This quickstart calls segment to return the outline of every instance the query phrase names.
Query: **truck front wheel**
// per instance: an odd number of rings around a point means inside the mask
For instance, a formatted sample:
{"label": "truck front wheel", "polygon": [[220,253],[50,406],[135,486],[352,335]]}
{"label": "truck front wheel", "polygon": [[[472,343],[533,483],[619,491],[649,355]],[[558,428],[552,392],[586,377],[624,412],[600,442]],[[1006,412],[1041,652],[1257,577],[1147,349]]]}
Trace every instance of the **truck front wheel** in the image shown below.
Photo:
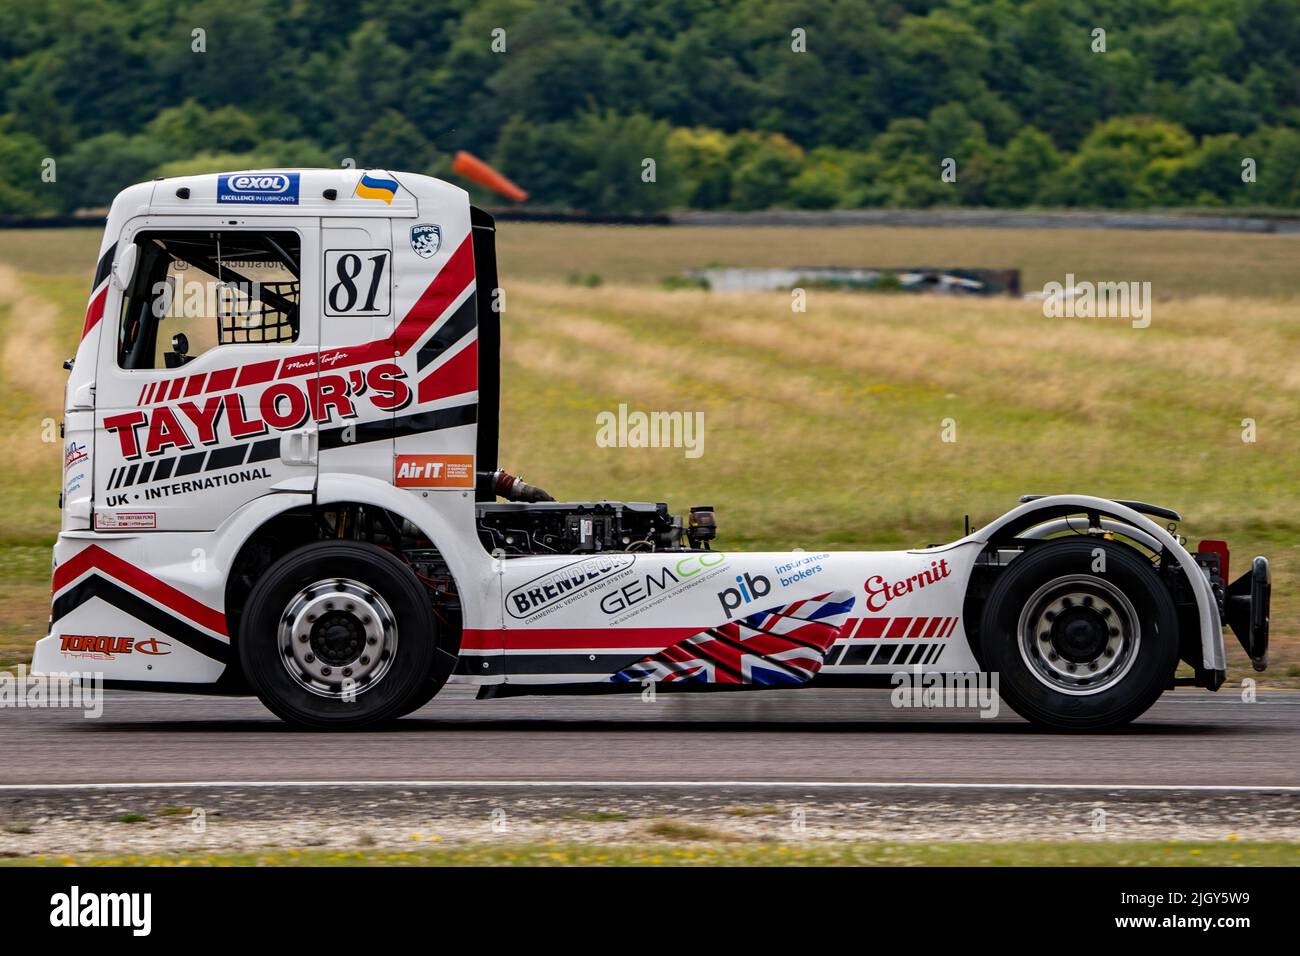
{"label": "truck front wheel", "polygon": [[1102,538],[1051,540],[1014,559],[993,586],[982,613],[980,647],[985,668],[998,675],[1000,695],[1018,714],[1035,723],[1075,731],[1100,730],[1128,723],[1147,710],[1172,682],[1179,657],[1178,622],[1174,602],[1149,561],[1134,549]]}
{"label": "truck front wheel", "polygon": [[261,701],[281,719],[311,729],[360,729],[402,716],[427,690],[435,674],[437,627],[427,593],[414,573],[394,556],[376,546],[360,542],[326,541],[307,545],[289,553],[272,565],[251,592],[243,611],[238,650],[245,675]]}

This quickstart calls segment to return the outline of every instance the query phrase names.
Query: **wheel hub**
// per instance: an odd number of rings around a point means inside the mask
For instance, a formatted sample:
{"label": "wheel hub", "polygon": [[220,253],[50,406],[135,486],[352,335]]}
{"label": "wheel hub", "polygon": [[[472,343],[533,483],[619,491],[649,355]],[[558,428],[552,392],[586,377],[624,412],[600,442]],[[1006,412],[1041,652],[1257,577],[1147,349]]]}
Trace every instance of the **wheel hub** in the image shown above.
{"label": "wheel hub", "polygon": [[[1109,631],[1105,619],[1095,608],[1080,603],[1064,609],[1052,623],[1050,644],[1059,655],[1072,663],[1084,664],[1099,658],[1108,643]],[[1084,596],[1083,601],[1091,601],[1090,596]]]}
{"label": "wheel hub", "polygon": [[290,599],[277,631],[282,661],[292,679],[309,692],[321,697],[340,698],[356,696],[374,687],[388,672],[396,649],[398,636],[395,616],[381,595],[367,585],[351,579],[333,578],[315,582],[305,587]]}
{"label": "wheel hub", "polygon": [[1022,658],[1036,679],[1055,690],[1076,695],[1094,694],[1109,688],[1123,678],[1135,658],[1140,640],[1139,618],[1131,602],[1116,586],[1101,578],[1088,575],[1070,575],[1054,579],[1037,590],[1026,603],[1020,616],[1018,639]]}
{"label": "wheel hub", "polygon": [[343,666],[356,660],[365,644],[365,632],[357,617],[350,613],[339,611],[327,611],[312,625],[309,643],[315,655],[328,665]]}

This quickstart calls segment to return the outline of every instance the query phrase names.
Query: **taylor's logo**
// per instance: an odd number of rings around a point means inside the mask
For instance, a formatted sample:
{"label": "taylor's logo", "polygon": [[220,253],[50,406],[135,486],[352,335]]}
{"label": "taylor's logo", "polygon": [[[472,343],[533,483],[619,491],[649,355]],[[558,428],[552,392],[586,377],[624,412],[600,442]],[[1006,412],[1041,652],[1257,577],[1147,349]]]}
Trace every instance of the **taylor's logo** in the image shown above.
{"label": "taylor's logo", "polygon": [[423,258],[430,258],[438,252],[441,242],[441,230],[438,225],[430,224],[416,224],[411,227],[410,234],[411,247],[416,254]]}

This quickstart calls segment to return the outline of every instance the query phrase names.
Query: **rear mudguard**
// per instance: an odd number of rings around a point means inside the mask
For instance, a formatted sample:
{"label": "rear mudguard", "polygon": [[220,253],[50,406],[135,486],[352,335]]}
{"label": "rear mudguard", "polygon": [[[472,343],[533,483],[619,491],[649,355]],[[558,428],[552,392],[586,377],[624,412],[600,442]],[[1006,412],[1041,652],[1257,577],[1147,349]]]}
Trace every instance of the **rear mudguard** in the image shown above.
{"label": "rear mudguard", "polygon": [[[1021,535],[1038,525],[1072,514],[1093,513],[1099,516],[1107,530],[1120,530],[1119,526],[1126,525],[1138,532],[1134,537],[1149,546],[1154,543],[1177,561],[1184,572],[1195,597],[1198,614],[1203,669],[1216,675],[1215,688],[1222,681],[1226,668],[1226,655],[1218,604],[1209,581],[1193,557],[1171,533],[1134,509],[1115,501],[1085,495],[1060,495],[1035,499],[1020,506],[971,534],[965,541],[976,541],[986,544],[998,538]],[[1107,517],[1119,525],[1108,527],[1104,524]]]}

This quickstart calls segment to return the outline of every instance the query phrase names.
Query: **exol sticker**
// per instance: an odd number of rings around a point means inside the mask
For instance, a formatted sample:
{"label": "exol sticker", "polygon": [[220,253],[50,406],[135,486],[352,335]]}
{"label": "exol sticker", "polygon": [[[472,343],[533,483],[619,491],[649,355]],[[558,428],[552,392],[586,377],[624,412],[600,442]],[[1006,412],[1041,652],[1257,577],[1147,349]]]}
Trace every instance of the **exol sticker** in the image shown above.
{"label": "exol sticker", "polygon": [[416,224],[410,228],[410,239],[411,247],[416,254],[422,258],[428,259],[437,253],[441,244],[441,231],[440,226],[433,224]]}
{"label": "exol sticker", "polygon": [[398,487],[419,488],[473,488],[475,483],[474,460],[472,455],[420,455],[397,455],[395,459],[394,485]]}
{"label": "exol sticker", "polygon": [[152,530],[156,528],[156,513],[150,512],[117,512],[113,513],[95,512],[95,526],[97,530]]}
{"label": "exol sticker", "polygon": [[121,636],[111,636],[67,634],[61,636],[60,651],[67,656],[86,655],[102,655],[111,657],[120,654],[138,653],[150,656],[158,656],[170,654],[170,643],[151,638],[142,640]]}
{"label": "exol sticker", "polygon": [[870,611],[880,611],[892,600],[937,583],[950,575],[951,571],[946,560],[932,561],[930,567],[897,582],[886,582],[882,575],[873,575],[863,585],[868,596],[866,604]]}
{"label": "exol sticker", "polygon": [[534,579],[512,590],[506,597],[506,608],[511,616],[520,620],[537,616],[555,607],[561,602],[608,580],[631,566],[636,556],[629,554],[611,554],[586,559],[563,567]]}
{"label": "exol sticker", "polygon": [[299,173],[239,173],[218,176],[217,203],[299,204]]}

